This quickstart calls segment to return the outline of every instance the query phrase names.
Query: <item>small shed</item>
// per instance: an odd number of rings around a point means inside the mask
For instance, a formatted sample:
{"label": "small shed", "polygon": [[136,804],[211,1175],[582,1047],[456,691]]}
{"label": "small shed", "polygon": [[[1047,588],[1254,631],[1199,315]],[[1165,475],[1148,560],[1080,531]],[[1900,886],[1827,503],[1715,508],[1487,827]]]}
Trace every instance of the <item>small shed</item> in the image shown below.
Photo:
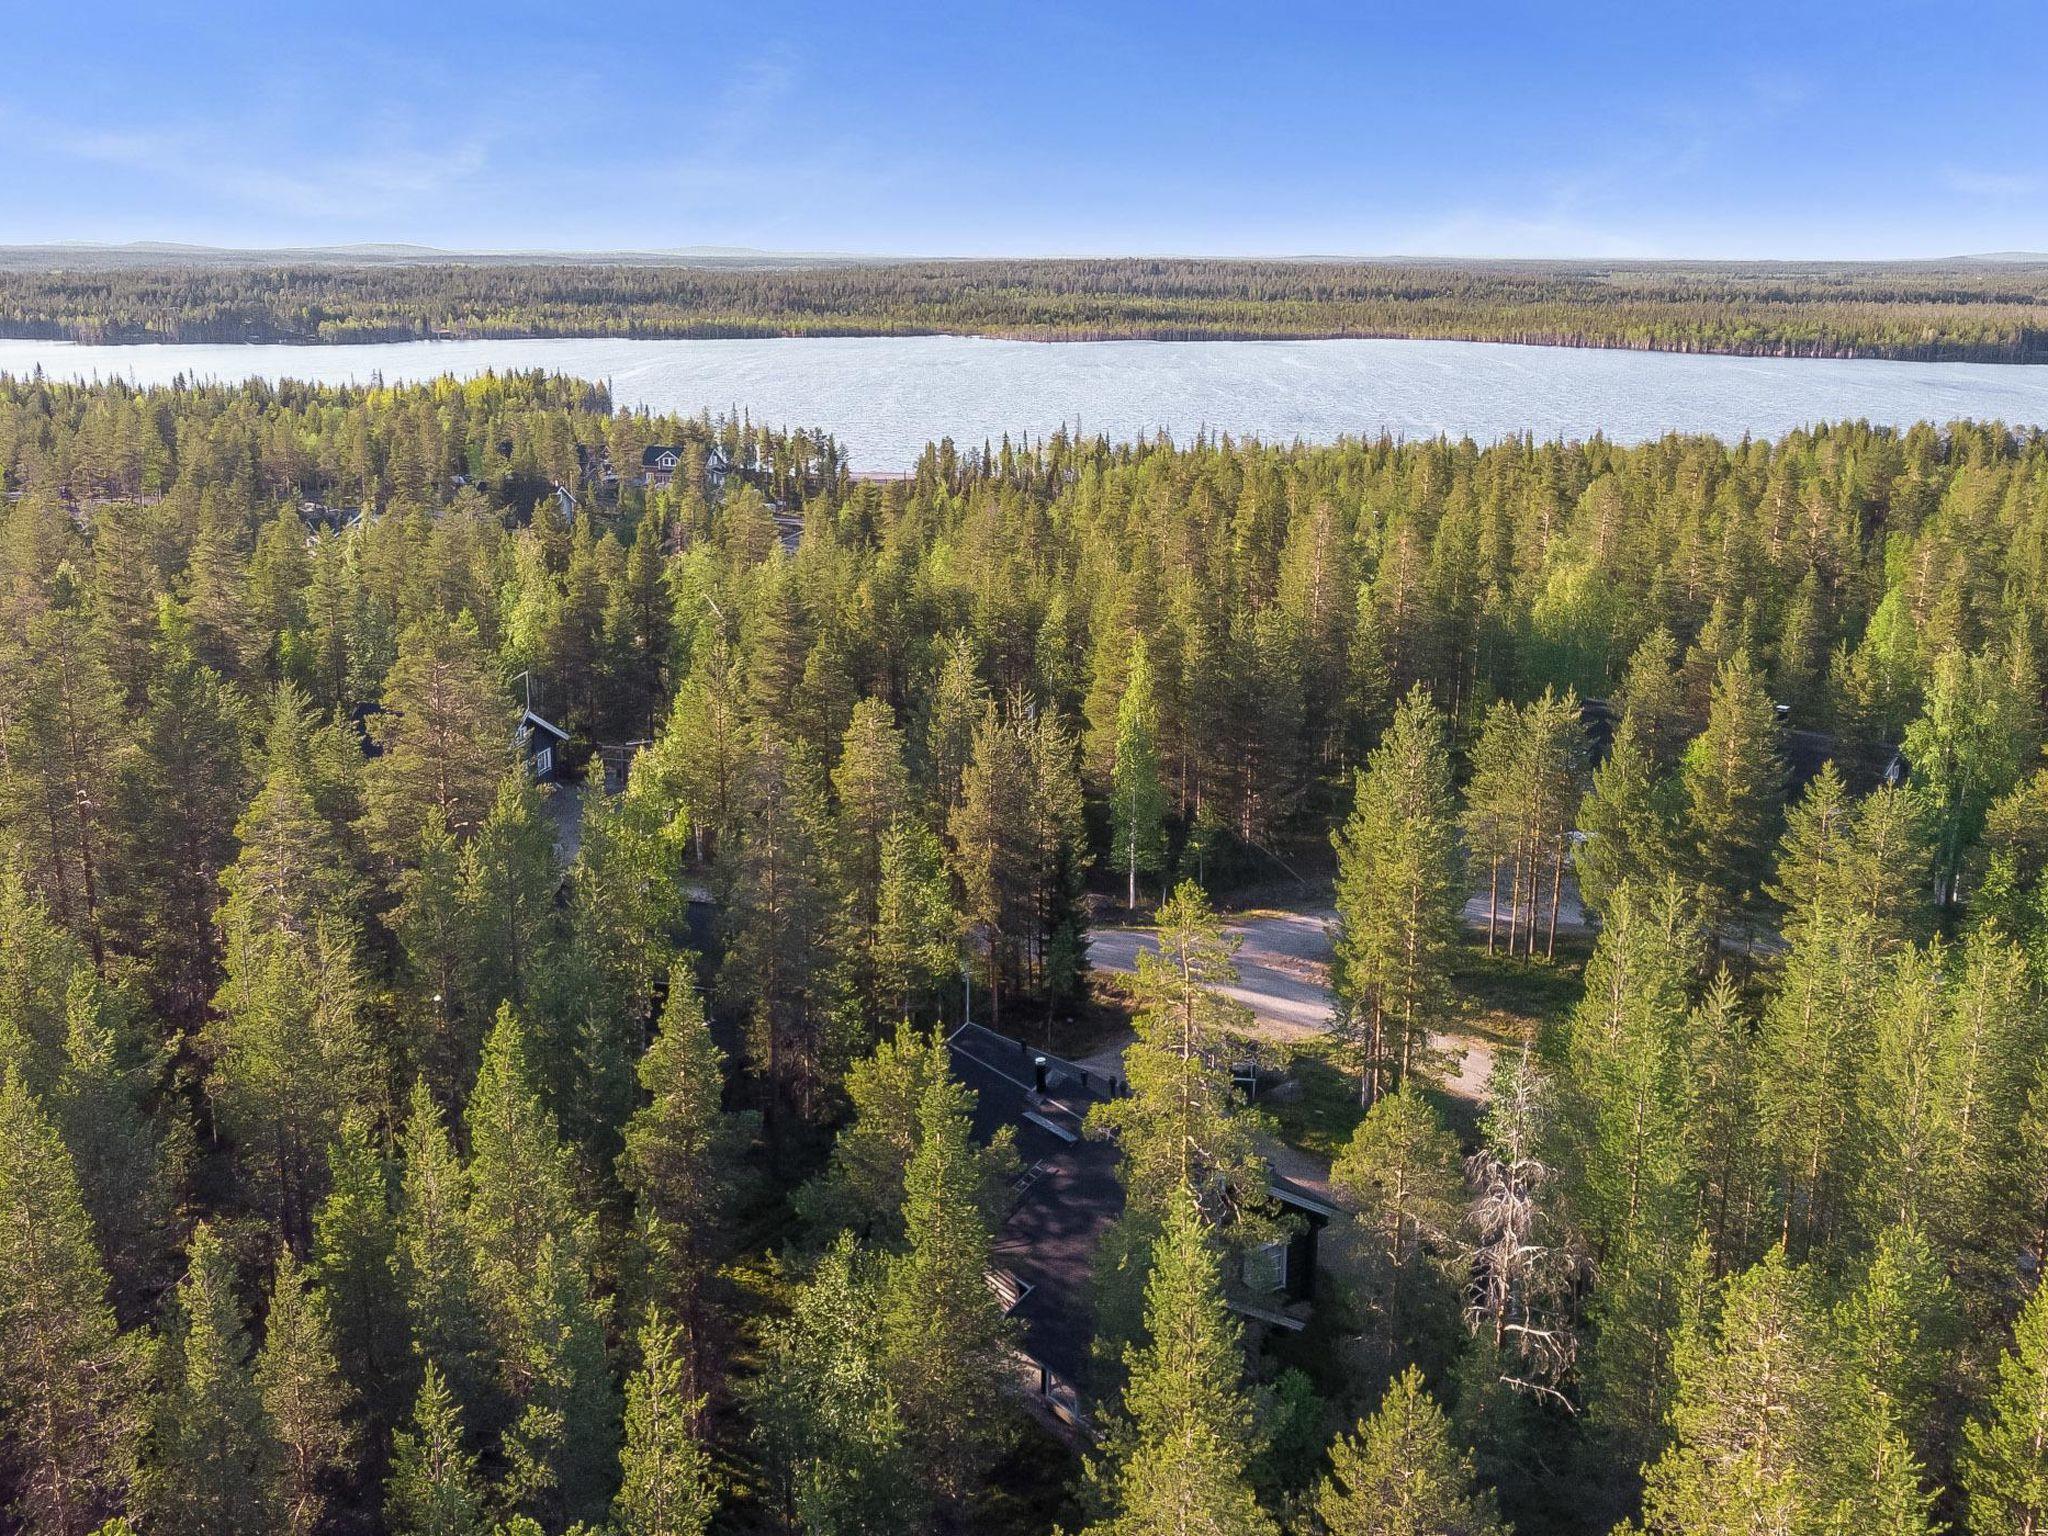
{"label": "small shed", "polygon": [[515,742],[532,776],[540,782],[561,782],[565,775],[564,749],[569,741],[568,733],[546,720],[529,707],[524,710],[515,732]]}

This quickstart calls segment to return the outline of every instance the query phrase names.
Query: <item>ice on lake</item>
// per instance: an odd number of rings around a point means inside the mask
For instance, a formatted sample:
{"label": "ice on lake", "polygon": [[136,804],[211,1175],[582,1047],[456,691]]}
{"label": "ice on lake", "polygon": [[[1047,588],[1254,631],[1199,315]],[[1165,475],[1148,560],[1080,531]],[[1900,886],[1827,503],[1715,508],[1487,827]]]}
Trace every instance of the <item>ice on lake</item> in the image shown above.
{"label": "ice on lake", "polygon": [[908,469],[926,443],[947,436],[964,446],[1069,428],[1125,440],[1163,430],[1184,442],[1201,429],[1280,441],[1326,442],[1345,435],[1470,436],[1483,442],[1518,433],[1641,441],[1672,431],[1772,437],[1805,425],[1858,418],[1897,425],[1969,418],[2048,426],[2048,366],[1753,358],[1435,341],[1363,340],[1043,343],[948,336],[739,340],[506,339],[317,346],[257,345],[89,346],[0,339],[0,372],[167,383],[174,379],[294,378],[331,383],[397,382],[535,368],[610,382],[616,403],[667,412],[746,410],[757,423],[823,428],[848,448],[857,469]]}

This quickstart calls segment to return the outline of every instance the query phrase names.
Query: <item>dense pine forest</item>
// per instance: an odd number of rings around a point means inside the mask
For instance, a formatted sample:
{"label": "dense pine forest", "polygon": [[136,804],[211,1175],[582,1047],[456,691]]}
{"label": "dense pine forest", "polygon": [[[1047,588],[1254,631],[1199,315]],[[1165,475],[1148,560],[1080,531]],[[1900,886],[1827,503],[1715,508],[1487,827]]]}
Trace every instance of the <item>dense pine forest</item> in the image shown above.
{"label": "dense pine forest", "polygon": [[[2048,802],[2040,650],[2048,624],[2048,437],[1982,424],[1826,427],[1773,442],[1047,442],[931,447],[908,480],[859,481],[828,438],[618,412],[598,386],[532,374],[400,389],[0,384],[0,1470],[11,1527],[45,1536],[1047,1533],[1386,1536],[1626,1531],[2011,1536],[2048,1530]],[[278,276],[5,279],[10,326],[118,335],[587,328],[609,285],[678,285],[654,327],[830,325],[853,299],[922,325],[926,269],[740,276],[561,274],[418,271]],[[1096,1264],[1087,1423],[1058,1421],[1018,1390],[994,1244],[1023,1171],[1005,1136],[981,1137],[942,1040],[968,1005],[982,1024],[1076,1056],[1129,1024],[1118,1091],[1087,1115],[1125,1196]],[[1327,1075],[1323,1144],[1234,1086],[1244,1027],[1220,905],[1284,872],[1333,891],[1336,1017],[1297,1070]],[[1926,330],[1904,277],[1892,296],[1648,297],[1608,339],[2017,355],[2040,344],[2016,291]],[[1168,269],[1105,322],[1084,268],[956,290],[1051,331],[1367,326],[1373,275],[1331,266],[1309,296],[1254,268]],[[1314,1317],[1291,1334],[1245,1306],[1243,1277],[1288,1221],[1261,1200],[1274,1141],[1335,1153]],[[1473,1101],[1451,1090],[1480,993],[1540,998]],[[1137,913],[1159,941],[1124,980],[1090,970],[1090,924]],[[520,741],[536,715],[565,733],[573,783],[539,782]],[[1424,308],[1500,315],[1502,274]],[[652,444],[681,449],[672,482],[640,483]]]}
{"label": "dense pine forest", "polygon": [[0,251],[0,335],[99,342],[364,342],[449,337],[758,337],[956,333],[1058,340],[1125,338],[1412,337],[1780,356],[1876,357],[2022,363],[2048,360],[2048,262],[1852,263],[1332,262],[1154,259],[823,262],[769,266],[468,261],[288,262],[251,253],[142,266],[120,252]]}

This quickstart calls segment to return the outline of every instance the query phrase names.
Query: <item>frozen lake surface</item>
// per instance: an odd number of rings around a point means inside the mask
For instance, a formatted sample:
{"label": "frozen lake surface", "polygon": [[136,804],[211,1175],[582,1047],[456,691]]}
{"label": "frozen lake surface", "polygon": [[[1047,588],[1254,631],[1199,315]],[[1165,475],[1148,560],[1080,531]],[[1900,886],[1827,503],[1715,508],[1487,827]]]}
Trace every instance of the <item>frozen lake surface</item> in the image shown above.
{"label": "frozen lake surface", "polygon": [[0,371],[86,379],[119,376],[141,383],[288,377],[324,382],[396,382],[535,367],[610,382],[617,404],[674,412],[747,410],[758,423],[823,428],[847,446],[857,469],[908,469],[925,443],[949,436],[964,446],[1069,426],[1123,440],[1164,429],[1183,442],[1201,428],[1283,442],[1388,432],[1409,438],[1468,435],[1482,442],[1517,433],[1641,441],[1672,430],[1767,437],[1819,422],[1861,418],[1893,425],[1972,418],[2048,427],[2048,366],[1751,358],[1432,341],[1378,340],[1041,343],[941,336],[886,338],[737,340],[512,339],[321,346],[253,345],[90,346],[0,339]]}

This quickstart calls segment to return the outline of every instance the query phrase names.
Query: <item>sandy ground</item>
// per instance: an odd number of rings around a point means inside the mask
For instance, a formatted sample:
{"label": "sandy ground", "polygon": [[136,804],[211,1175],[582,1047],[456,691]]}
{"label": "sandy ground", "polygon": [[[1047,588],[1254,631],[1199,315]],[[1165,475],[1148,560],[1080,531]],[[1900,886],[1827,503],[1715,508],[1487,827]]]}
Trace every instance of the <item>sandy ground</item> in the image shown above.
{"label": "sandy ground", "polygon": [[[1332,1003],[1329,987],[1330,944],[1326,924],[1335,920],[1334,908],[1320,907],[1291,912],[1263,911],[1229,922],[1226,930],[1241,942],[1236,958],[1241,984],[1225,990],[1233,999],[1253,1009],[1260,1037],[1290,1042],[1324,1031],[1329,1025]],[[1091,932],[1089,958],[1095,968],[1112,973],[1131,974],[1141,950],[1157,951],[1151,929],[1098,928]]]}
{"label": "sandy ground", "polygon": [[[1240,941],[1237,964],[1241,980],[1227,993],[1253,1011],[1256,1035],[1278,1042],[1295,1042],[1328,1029],[1334,1004],[1329,988],[1330,939],[1328,925],[1336,920],[1334,908],[1320,905],[1294,910],[1258,910],[1229,921],[1225,929]],[[1439,1038],[1440,1047],[1463,1054],[1457,1069],[1445,1086],[1452,1094],[1479,1102],[1493,1066],[1494,1044],[1478,1035],[1459,1034]],[[1139,951],[1157,948],[1150,929],[1110,926],[1091,931],[1090,964],[1107,973],[1133,973]],[[1559,904],[1558,933],[1584,933],[1587,924],[1573,885],[1568,878]],[[1118,1071],[1128,1036],[1107,1043],[1081,1063],[1104,1073]],[[1483,931],[1488,921],[1488,898],[1484,891],[1467,903],[1464,915],[1469,927]],[[1504,937],[1508,912],[1504,903],[1497,918]],[[1539,922],[1548,925],[1547,901],[1539,910]],[[1293,1177],[1298,1173],[1276,1157],[1276,1164]],[[1298,1176],[1316,1176],[1310,1168]]]}

